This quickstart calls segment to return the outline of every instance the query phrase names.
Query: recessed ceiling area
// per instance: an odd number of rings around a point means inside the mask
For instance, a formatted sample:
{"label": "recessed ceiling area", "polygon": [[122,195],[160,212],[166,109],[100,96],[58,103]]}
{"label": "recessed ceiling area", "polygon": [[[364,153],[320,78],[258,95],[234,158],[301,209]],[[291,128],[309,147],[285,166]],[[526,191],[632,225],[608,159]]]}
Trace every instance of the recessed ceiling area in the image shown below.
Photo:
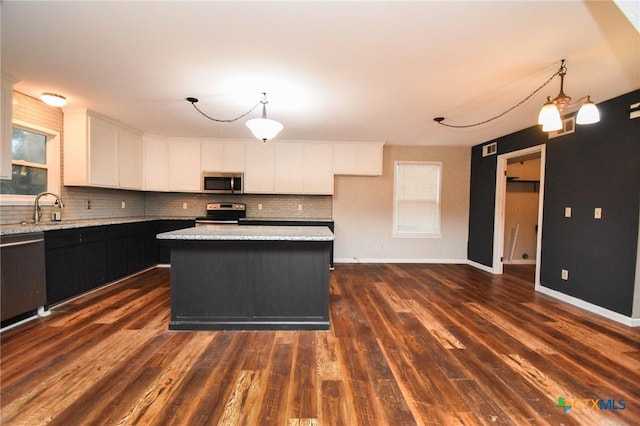
{"label": "recessed ceiling area", "polygon": [[34,2],[4,1],[1,5],[2,75],[14,80],[14,89],[37,98],[43,92],[59,93],[68,99],[68,108],[85,107],[147,133],[169,136],[251,139],[243,120],[235,123],[214,123],[201,117],[185,99],[191,96],[200,99],[199,107],[212,116],[223,119],[239,116],[260,100],[262,91],[269,94],[269,116],[285,125],[278,139],[300,140],[382,141],[398,145],[441,145],[470,146],[535,125],[538,111],[547,97],[557,94],[560,83],[556,80],[514,111],[488,124],[463,130],[444,128],[432,120],[443,115],[450,124],[474,123],[495,116],[523,99],[557,71],[561,58],[567,61],[566,93],[575,99],[588,94],[597,103],[640,88],[640,38],[638,32],[613,1],[597,2],[571,1],[459,2],[455,1],[375,2],[226,2],[222,1],[112,2]]}

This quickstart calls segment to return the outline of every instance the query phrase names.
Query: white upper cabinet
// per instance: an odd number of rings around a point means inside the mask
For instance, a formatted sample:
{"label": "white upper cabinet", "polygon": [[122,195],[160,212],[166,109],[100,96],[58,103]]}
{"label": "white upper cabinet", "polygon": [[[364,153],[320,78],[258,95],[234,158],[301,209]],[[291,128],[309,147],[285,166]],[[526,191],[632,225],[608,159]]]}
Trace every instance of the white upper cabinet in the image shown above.
{"label": "white upper cabinet", "polygon": [[215,172],[244,172],[245,168],[245,144],[242,142],[225,142],[206,140],[201,144],[201,165],[202,171]]}
{"label": "white upper cabinet", "polygon": [[126,189],[143,189],[142,176],[142,148],[143,140],[141,135],[125,129],[118,129],[118,165],[119,187]]}
{"label": "white upper cabinet", "polygon": [[274,192],[284,194],[302,194],[304,189],[303,180],[304,168],[303,164],[304,148],[303,144],[285,143],[277,143],[274,145],[275,151],[275,173]]}
{"label": "white upper cabinet", "polygon": [[179,140],[170,139],[168,145],[168,177],[169,191],[199,192],[201,189],[201,145],[199,141],[191,140]]}
{"label": "white upper cabinet", "polygon": [[323,143],[287,142],[269,142],[265,143],[247,143],[246,148],[245,193],[299,194],[316,195],[331,195],[333,191],[332,152],[332,145]]}
{"label": "white upper cabinet", "polygon": [[332,150],[332,145],[324,143],[275,143],[275,193],[286,194],[333,195]]}
{"label": "white upper cabinet", "polygon": [[64,185],[92,186],[133,189],[142,189],[142,137],[140,133],[90,111],[77,109],[64,109]]}
{"label": "white upper cabinet", "polygon": [[271,143],[256,142],[245,144],[245,157],[244,190],[245,193],[275,193],[275,145]]}
{"label": "white upper cabinet", "polygon": [[11,179],[12,141],[12,124],[13,90],[13,83],[2,76],[1,81],[0,112],[0,168],[0,179]]}
{"label": "white upper cabinet", "polygon": [[333,152],[333,145],[321,143],[308,143],[304,145],[303,168],[302,179],[303,177],[303,193],[307,194],[332,195],[334,187],[334,175],[332,170]]}
{"label": "white upper cabinet", "polygon": [[144,169],[143,189],[150,191],[169,191],[168,180],[168,143],[166,139],[161,137],[145,134],[143,137],[143,171]]}
{"label": "white upper cabinet", "polygon": [[353,175],[378,176],[382,174],[383,143],[373,142],[369,143],[357,142],[343,142],[339,143],[335,143],[333,147],[333,173],[336,175]]}
{"label": "white upper cabinet", "polygon": [[96,117],[88,116],[89,134],[89,144],[88,149],[89,161],[86,166],[89,172],[89,179],[88,183],[100,186],[118,187],[118,131],[117,127],[103,119]]}

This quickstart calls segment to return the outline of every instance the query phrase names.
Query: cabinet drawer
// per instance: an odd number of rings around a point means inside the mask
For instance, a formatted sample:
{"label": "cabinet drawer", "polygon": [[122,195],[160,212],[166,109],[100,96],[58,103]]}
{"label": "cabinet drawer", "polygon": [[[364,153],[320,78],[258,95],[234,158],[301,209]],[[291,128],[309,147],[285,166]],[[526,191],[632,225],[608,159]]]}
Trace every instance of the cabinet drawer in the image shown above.
{"label": "cabinet drawer", "polygon": [[46,250],[72,246],[80,244],[81,240],[81,234],[79,229],[71,229],[69,230],[59,230],[49,231],[45,232],[45,246]]}
{"label": "cabinet drawer", "polygon": [[95,242],[102,241],[106,239],[106,226],[99,226],[97,227],[90,227],[81,229],[81,242],[84,243]]}

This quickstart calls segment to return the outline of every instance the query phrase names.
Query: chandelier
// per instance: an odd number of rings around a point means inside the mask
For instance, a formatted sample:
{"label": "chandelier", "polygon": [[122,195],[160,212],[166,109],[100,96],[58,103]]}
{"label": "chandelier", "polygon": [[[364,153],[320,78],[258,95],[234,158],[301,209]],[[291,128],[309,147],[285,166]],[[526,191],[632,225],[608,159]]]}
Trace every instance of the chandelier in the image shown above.
{"label": "chandelier", "polygon": [[435,117],[433,120],[441,125],[452,128],[466,128],[478,126],[488,123],[501,117],[523,104],[527,101],[553,80],[556,76],[560,76],[560,91],[555,98],[547,97],[547,100],[538,114],[538,124],[542,125],[542,130],[546,132],[554,131],[562,129],[563,125],[560,113],[566,109],[581,105],[576,118],[576,124],[589,124],[598,122],[600,119],[598,110],[596,106],[591,100],[589,95],[582,97],[575,103],[571,105],[571,97],[567,96],[563,91],[564,81],[567,71],[564,58],[562,59],[559,69],[547,80],[530,94],[516,104],[499,114],[488,119],[476,123],[459,125],[444,123],[445,117]]}
{"label": "chandelier", "polygon": [[262,104],[262,114],[261,118],[257,118],[251,119],[246,122],[246,125],[251,131],[255,137],[265,142],[276,137],[279,132],[283,129],[283,125],[277,121],[267,118],[266,105],[268,102],[266,93],[262,92],[262,99],[257,103],[247,112],[233,119],[216,119],[206,114],[197,107],[196,104],[199,100],[197,98],[191,97],[186,98],[200,114],[209,119],[216,122],[223,122],[228,123],[237,121],[254,111],[258,106]]}

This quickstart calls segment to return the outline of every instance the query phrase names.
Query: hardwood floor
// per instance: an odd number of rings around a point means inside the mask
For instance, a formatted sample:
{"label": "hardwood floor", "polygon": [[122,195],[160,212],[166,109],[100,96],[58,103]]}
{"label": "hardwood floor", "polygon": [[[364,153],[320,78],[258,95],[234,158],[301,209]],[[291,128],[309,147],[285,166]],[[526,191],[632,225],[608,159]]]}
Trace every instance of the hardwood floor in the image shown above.
{"label": "hardwood floor", "polygon": [[[147,425],[405,425],[546,424],[565,425],[640,424],[640,332],[533,292],[533,284],[514,273],[496,277],[465,265],[370,264],[339,264],[331,274],[331,331],[313,332],[188,332],[167,330],[169,315],[169,269],[155,269],[54,308],[51,315],[7,331],[1,334],[1,425]],[[556,406],[561,396],[572,409]],[[597,398],[606,409],[598,409]]]}

